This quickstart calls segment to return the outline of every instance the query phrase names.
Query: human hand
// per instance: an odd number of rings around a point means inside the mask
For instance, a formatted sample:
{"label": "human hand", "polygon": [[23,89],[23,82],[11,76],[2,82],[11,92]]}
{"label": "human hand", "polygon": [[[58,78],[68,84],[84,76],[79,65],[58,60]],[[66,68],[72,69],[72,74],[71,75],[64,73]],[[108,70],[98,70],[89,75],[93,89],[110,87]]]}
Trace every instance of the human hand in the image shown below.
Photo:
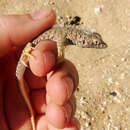
{"label": "human hand", "polygon": [[[66,60],[59,66],[55,68],[57,56],[57,48],[56,43],[52,41],[47,40],[39,43],[36,48],[32,53],[36,58],[30,58],[29,65],[30,63],[30,69],[27,69],[25,73],[25,82],[27,85],[27,90],[29,93],[32,104],[35,112],[36,122],[36,129],[39,130],[78,130],[76,124],[71,117],[72,109],[69,99],[78,84],[78,74],[73,64]],[[32,130],[31,126],[30,115],[28,114],[28,110],[20,94],[16,84],[16,80],[15,74],[17,62],[18,62],[21,50],[21,46],[22,46],[36,36],[41,32],[45,31],[45,30],[53,25],[55,21],[56,17],[55,12],[52,10],[48,9],[43,11],[39,14],[38,12],[31,15],[24,15],[18,16],[14,15],[6,16],[0,16],[0,37],[1,35],[0,44],[0,130],[6,130],[10,129],[15,130]]]}

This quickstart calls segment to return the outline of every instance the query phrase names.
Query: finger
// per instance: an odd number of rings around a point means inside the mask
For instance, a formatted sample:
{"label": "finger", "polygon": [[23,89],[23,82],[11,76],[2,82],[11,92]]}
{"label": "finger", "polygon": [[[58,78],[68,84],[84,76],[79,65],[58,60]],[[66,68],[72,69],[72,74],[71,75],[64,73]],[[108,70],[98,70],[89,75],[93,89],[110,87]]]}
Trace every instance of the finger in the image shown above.
{"label": "finger", "polygon": [[48,130],[48,123],[46,119],[46,116],[44,115],[38,115],[36,118],[36,130]]}
{"label": "finger", "polygon": [[40,89],[45,88],[47,79],[45,78],[47,77],[39,77],[33,74],[30,69],[26,69],[24,78],[25,78],[26,81],[28,85],[31,89]]}
{"label": "finger", "polygon": [[31,128],[32,125],[31,124],[30,115],[28,111],[27,107],[20,93],[19,94],[19,89],[18,89],[16,84],[15,79],[16,78],[12,77],[7,81],[6,80],[5,88],[3,92],[4,92],[4,110],[6,113],[6,119],[7,123],[10,128],[10,129],[14,130],[18,129],[25,130]]}
{"label": "finger", "polygon": [[2,16],[0,16],[0,37],[1,35],[0,44],[0,57],[4,55],[10,50],[13,45],[20,45],[24,44],[28,41],[35,37],[40,33],[53,25],[55,21],[56,17],[56,15],[54,11],[50,9],[47,9],[43,11],[39,11],[34,13],[30,15],[31,14],[21,15],[22,16],[18,15]]}
{"label": "finger", "polygon": [[35,112],[39,113],[37,114],[41,114],[45,113],[46,109],[46,94],[45,89],[39,89],[35,90],[32,90],[31,95],[31,100],[33,107],[35,110]]}
{"label": "finger", "polygon": [[53,103],[47,105],[46,113],[46,117],[49,123],[53,125],[55,127],[61,129],[65,127],[68,123],[70,121],[72,109],[70,104],[68,103],[63,106],[60,106]]}
{"label": "finger", "polygon": [[72,120],[70,120],[70,121],[65,128],[61,129],[58,129],[53,126],[54,125],[48,124],[48,130],[80,130],[79,125],[78,127],[77,122],[75,122]]}
{"label": "finger", "polygon": [[47,40],[40,42],[36,47],[34,51],[32,51],[32,53],[30,54],[32,54],[34,58],[30,58],[29,63],[31,70],[36,76],[44,76],[53,68],[56,63],[57,55],[57,48],[56,43],[48,40]]}
{"label": "finger", "polygon": [[74,120],[71,120],[65,128],[61,129],[55,128],[53,125],[49,124],[46,118],[47,117],[43,115],[41,116],[37,116],[37,126],[36,124],[37,128],[36,126],[37,130],[79,130],[79,128],[78,128],[76,123],[72,121]]}
{"label": "finger", "polygon": [[68,101],[73,92],[77,86],[79,81],[78,74],[76,69],[72,63],[66,60],[60,67],[53,71],[53,73],[49,76],[46,87],[47,93],[47,103],[52,102],[57,104],[62,105]]}

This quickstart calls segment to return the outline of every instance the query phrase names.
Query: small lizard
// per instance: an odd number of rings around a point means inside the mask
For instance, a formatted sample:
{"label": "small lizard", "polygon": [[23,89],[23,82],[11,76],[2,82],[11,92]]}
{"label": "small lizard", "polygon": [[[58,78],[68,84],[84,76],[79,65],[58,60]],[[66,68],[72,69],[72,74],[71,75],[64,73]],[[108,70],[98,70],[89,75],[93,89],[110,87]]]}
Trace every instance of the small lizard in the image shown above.
{"label": "small lizard", "polygon": [[33,109],[28,95],[25,89],[24,82],[24,73],[28,63],[29,59],[32,55],[31,56],[31,52],[40,41],[45,40],[47,39],[52,40],[56,42],[58,47],[58,57],[64,58],[64,48],[65,46],[70,44],[83,48],[106,48],[107,46],[103,41],[101,37],[98,33],[92,33],[87,31],[79,30],[75,28],[70,28],[54,27],[41,34],[31,42],[28,43],[23,50],[23,52],[22,53],[16,69],[16,75],[17,85],[23,98],[26,105],[29,111],[30,116],[32,125],[32,129],[35,130],[36,130],[35,123],[35,117]]}

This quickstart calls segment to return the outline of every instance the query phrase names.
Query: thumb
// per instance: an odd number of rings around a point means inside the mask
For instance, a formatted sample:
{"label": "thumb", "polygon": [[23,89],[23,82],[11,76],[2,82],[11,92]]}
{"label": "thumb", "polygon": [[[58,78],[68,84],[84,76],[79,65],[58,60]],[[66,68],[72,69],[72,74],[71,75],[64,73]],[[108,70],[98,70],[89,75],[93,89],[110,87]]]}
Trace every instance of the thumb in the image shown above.
{"label": "thumb", "polygon": [[24,44],[32,39],[42,32],[44,31],[53,25],[55,21],[56,17],[56,16],[55,12],[51,9],[46,9],[42,11],[38,11],[31,14],[21,15],[16,15],[0,16],[0,37],[1,35],[0,42],[0,57],[1,57],[8,53],[12,46],[19,46]]}

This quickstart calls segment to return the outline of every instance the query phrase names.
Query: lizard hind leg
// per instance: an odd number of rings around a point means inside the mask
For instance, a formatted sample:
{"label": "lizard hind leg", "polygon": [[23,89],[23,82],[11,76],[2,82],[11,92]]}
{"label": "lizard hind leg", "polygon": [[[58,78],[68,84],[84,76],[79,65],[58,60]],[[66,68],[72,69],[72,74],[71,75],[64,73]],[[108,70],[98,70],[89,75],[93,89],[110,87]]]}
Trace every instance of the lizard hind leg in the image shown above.
{"label": "lizard hind leg", "polygon": [[27,57],[35,58],[34,57],[34,56],[29,53],[24,53],[24,56],[23,57],[25,58],[21,59],[21,63],[26,67],[28,67],[26,59],[27,59]]}
{"label": "lizard hind leg", "polygon": [[34,58],[34,56],[29,53],[31,52],[26,52],[23,54],[31,58]]}
{"label": "lizard hind leg", "polygon": [[28,63],[29,58],[33,58],[35,57],[31,54],[32,50],[36,49],[33,47],[32,46],[31,42],[30,44],[26,45],[28,46],[23,50],[23,53],[21,57],[21,60],[20,60],[22,64],[26,67],[28,67],[27,63]]}

